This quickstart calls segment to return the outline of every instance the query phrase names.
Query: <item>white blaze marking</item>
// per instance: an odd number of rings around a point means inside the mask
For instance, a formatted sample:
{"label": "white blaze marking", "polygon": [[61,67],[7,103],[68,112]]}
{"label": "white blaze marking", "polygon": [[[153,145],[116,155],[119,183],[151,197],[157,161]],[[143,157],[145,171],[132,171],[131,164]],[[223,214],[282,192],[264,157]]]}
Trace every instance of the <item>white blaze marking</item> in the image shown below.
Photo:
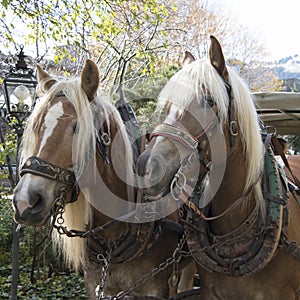
{"label": "white blaze marking", "polygon": [[52,135],[53,131],[56,126],[58,122],[58,120],[63,114],[63,109],[62,104],[63,103],[59,102],[55,104],[50,108],[45,117],[45,130],[41,143],[38,155],[40,155],[40,153],[43,148],[46,144],[48,138]]}
{"label": "white blaze marking", "polygon": [[166,118],[164,122],[172,125],[176,122],[176,117],[178,109],[175,105],[171,105],[168,116]]}
{"label": "white blaze marking", "polygon": [[25,174],[23,178],[22,179],[22,185],[17,195],[19,200],[16,202],[16,206],[21,216],[25,210],[29,208],[32,208],[32,204],[31,206],[28,200],[28,193],[32,177],[32,175],[30,174]]}

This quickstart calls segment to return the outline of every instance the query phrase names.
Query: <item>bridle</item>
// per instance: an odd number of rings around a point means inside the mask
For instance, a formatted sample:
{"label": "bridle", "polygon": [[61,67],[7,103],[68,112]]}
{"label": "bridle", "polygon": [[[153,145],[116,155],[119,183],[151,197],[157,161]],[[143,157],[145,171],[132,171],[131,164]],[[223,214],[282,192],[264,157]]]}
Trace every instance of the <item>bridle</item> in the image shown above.
{"label": "bridle", "polygon": [[196,136],[194,136],[187,131],[186,129],[167,123],[163,123],[159,125],[156,127],[151,135],[150,140],[154,138],[155,137],[162,136],[179,142],[184,146],[188,148],[193,151],[197,149],[198,146],[201,142],[205,135],[206,135],[214,129],[217,122],[214,120],[210,122],[208,126]]}
{"label": "bridle", "polygon": [[73,171],[60,167],[35,156],[30,156],[26,161],[22,167],[19,173],[21,177],[28,173],[46,178],[62,184],[65,190],[70,190],[71,192],[69,203],[72,203],[76,201],[80,192],[80,190],[76,178],[75,174]]}
{"label": "bridle", "polygon": [[[198,149],[199,156],[201,164],[207,169],[209,163],[207,157],[203,153],[207,152],[208,146],[209,145],[208,136],[213,136],[219,122],[218,114],[216,111],[216,118],[209,123],[205,128],[201,130],[199,134],[194,136],[187,130],[181,126],[167,123],[163,123],[157,126],[154,130],[150,137],[150,141],[155,137],[162,136],[170,139],[176,142],[178,142],[186,148],[193,152]],[[235,115],[234,106],[232,102],[232,90],[231,86],[228,82],[224,80],[226,90],[229,101],[228,108],[228,126],[230,145],[231,151],[235,144],[235,139],[238,134],[238,124],[235,119]],[[213,105],[216,102],[212,101]]]}
{"label": "bridle", "polygon": [[[208,157],[208,153],[209,142],[208,137],[213,136],[216,129],[219,123],[218,113],[215,119],[210,122],[204,129],[202,129],[198,135],[194,136],[187,130],[185,128],[166,123],[162,123],[155,128],[150,138],[150,139],[161,136],[168,138],[182,145],[188,149],[187,158],[182,161],[180,168],[172,180],[170,190],[174,199],[186,204],[191,209],[195,211],[203,220],[214,220],[219,218],[226,214],[241,203],[243,199],[247,197],[251,191],[253,186],[238,199],[231,206],[218,216],[210,218],[206,217],[202,212],[189,198],[192,193],[194,188],[188,185],[183,170],[191,168],[191,158],[197,150],[198,151],[199,161],[204,167],[204,172],[200,174],[195,188],[199,188],[197,185],[207,174],[210,170],[211,162]],[[229,146],[230,150],[227,159],[232,155],[236,140],[239,132],[238,127],[238,123],[235,119],[235,113],[234,109],[231,85],[227,81],[223,80],[225,85],[229,101],[228,106],[228,120]]]}
{"label": "bridle", "polygon": [[[66,193],[70,190],[71,196],[67,203],[72,203],[76,201],[79,195],[80,189],[76,177],[75,172],[61,167],[46,161],[36,156],[32,156],[27,159],[18,174],[22,177],[24,174],[28,173],[46,178],[62,184],[62,188],[60,190],[58,198],[59,202],[58,206],[61,206],[63,201],[65,206],[66,202]],[[106,128],[103,128],[105,124],[99,128],[99,137],[97,137],[96,150],[102,157],[105,163],[109,164],[107,149],[111,142],[109,133],[106,132]],[[91,102],[91,106],[94,111],[98,112],[99,110],[96,105]],[[66,97],[62,91],[55,95],[55,97]]]}

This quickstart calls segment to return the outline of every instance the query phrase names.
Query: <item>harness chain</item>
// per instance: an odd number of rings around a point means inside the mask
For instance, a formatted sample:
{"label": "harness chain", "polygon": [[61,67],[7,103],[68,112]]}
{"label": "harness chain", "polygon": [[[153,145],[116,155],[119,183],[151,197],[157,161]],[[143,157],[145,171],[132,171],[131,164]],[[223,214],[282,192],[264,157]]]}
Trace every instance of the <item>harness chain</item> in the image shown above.
{"label": "harness chain", "polygon": [[98,300],[104,299],[104,290],[107,274],[110,264],[109,262],[110,258],[106,259],[106,257],[102,254],[98,254],[97,258],[102,265],[102,271],[100,279],[100,284],[96,287],[95,291],[96,297]]}
{"label": "harness chain", "polygon": [[[278,194],[279,190],[279,182],[282,180],[278,174],[274,158],[271,158],[271,166],[273,162],[274,174],[271,170],[271,176],[276,177],[271,180],[266,180],[268,174],[265,175],[265,185],[270,192],[264,192],[265,199],[268,199],[269,209],[267,218],[269,222],[267,226],[259,225],[260,221],[256,224],[255,219],[252,223],[252,230],[255,237],[262,237],[259,243],[253,243],[251,246],[253,251],[248,251],[255,255],[259,249],[260,254],[254,259],[261,267],[268,263],[277,247],[284,245],[286,246],[286,252],[292,254],[299,259],[300,255],[300,247],[295,242],[289,243],[284,235],[284,230],[287,225],[286,217],[287,215],[286,203],[284,195]],[[221,217],[236,207],[249,196],[254,186],[260,178],[253,184],[251,188],[247,191],[220,215],[213,217],[206,217],[202,211],[197,206],[190,198],[191,192],[196,191],[187,182],[186,176],[183,174],[184,169],[189,167],[189,163],[190,157],[183,164],[171,183],[171,193],[174,199],[183,203],[187,207],[187,211],[194,213],[205,221],[209,221],[217,219]],[[163,136],[179,142],[186,146],[192,151],[198,147],[198,152],[200,147],[200,141],[191,135],[186,131],[164,123],[156,128],[151,137],[159,136]],[[195,231],[206,232],[203,226],[199,229],[197,225],[193,224],[186,220],[181,218],[186,225]],[[249,243],[248,238],[245,237],[244,233],[240,233],[239,236],[230,235],[226,237],[232,236],[231,240],[226,239],[228,244],[232,247],[232,240],[236,241],[236,238],[243,239]],[[230,133],[233,138],[238,134],[237,125],[235,121],[229,123]],[[265,134],[265,149],[269,148],[270,142],[273,134]],[[251,273],[257,271],[258,268],[252,267],[248,268],[251,264],[241,272]],[[263,238],[264,237],[271,242],[272,247],[264,247]],[[247,261],[254,257],[248,254],[244,255]],[[239,276],[234,272],[228,270],[229,274]],[[215,257],[217,262],[222,257]],[[192,243],[193,245],[197,242],[197,238]],[[233,147],[234,145],[231,140],[230,146]],[[208,241],[200,246],[204,247]],[[260,264],[262,259],[265,264]],[[211,253],[213,260],[215,255]],[[267,157],[272,156],[270,153]],[[257,215],[256,219],[260,220]],[[264,127],[262,130],[265,133]]]}
{"label": "harness chain", "polygon": [[127,296],[137,288],[141,286],[147,282],[147,281],[155,276],[164,270],[168,267],[175,263],[178,264],[181,258],[187,253],[187,256],[189,256],[189,252],[186,252],[182,250],[186,241],[186,234],[184,234],[181,238],[176,249],[174,251],[172,256],[168,258],[158,266],[153,269],[148,273],[147,273],[136,281],[135,284],[129,287],[125,290],[117,294],[117,295],[111,298],[115,300],[121,299]]}
{"label": "harness chain", "polygon": [[[56,200],[52,212],[53,217],[51,227],[49,233],[43,241],[48,237],[51,231],[55,228],[59,234],[64,234],[70,238],[75,237],[86,238],[90,237],[103,240],[99,243],[102,244],[107,243],[109,249],[117,248],[118,241],[122,240],[126,235],[126,233],[121,233],[117,239],[107,241],[101,234],[106,228],[116,222],[118,220],[112,220],[101,226],[88,230],[84,231],[69,229],[65,226],[63,226],[64,220],[63,216],[66,196],[66,186],[60,189],[60,194]],[[168,267],[173,264],[173,270],[177,269],[178,264],[181,258],[181,251],[185,242],[186,242],[185,235],[182,235],[181,239],[172,256],[167,259],[157,267],[146,274],[132,286],[118,294],[112,299],[121,299],[133,291],[138,287],[146,283],[148,280],[164,270]],[[102,274],[100,278],[100,284],[97,286],[95,291],[97,299],[105,299],[104,292],[104,288],[108,270],[111,262],[111,250],[109,254],[105,251],[107,258],[101,252],[97,256],[97,261],[100,261],[102,265]],[[49,165],[53,170],[54,168],[60,172],[62,169],[39,159],[40,158],[32,157],[27,161],[26,165],[27,169],[23,171],[22,175],[26,172],[33,173],[34,168],[28,169],[29,166],[32,166],[31,162],[34,161],[40,166],[40,161],[46,169],[39,169],[39,175],[47,172]],[[134,215],[135,211],[134,211],[124,216],[124,219],[128,219]],[[144,244],[143,242],[141,248],[144,249]],[[68,175],[73,173],[69,170]],[[57,179],[53,175],[52,179]],[[154,221],[150,223],[154,226]],[[140,250],[136,252],[140,255]],[[147,238],[145,242],[149,242]],[[46,174],[47,178],[48,174]]]}
{"label": "harness chain", "polygon": [[[73,202],[76,201],[80,191],[76,181],[75,175],[73,171],[67,170],[36,157],[34,156],[28,158],[20,172],[20,176],[29,173],[44,177],[51,180],[59,182],[63,184],[59,195],[55,201],[54,206],[51,212],[52,218],[51,226],[49,232],[42,242],[48,238],[54,227],[60,235],[64,234],[70,238],[75,237],[87,238],[92,237],[102,239],[103,240],[100,233],[117,220],[112,220],[101,226],[88,230],[84,231],[69,229],[65,226],[63,226],[64,220],[63,214],[65,210],[66,196],[66,190],[71,188],[72,195],[69,202]],[[171,265],[174,265],[173,269],[177,271],[177,267],[184,251],[182,251],[184,245],[186,241],[185,235],[182,235],[177,247],[174,251],[172,257],[170,257],[163,262],[157,267],[145,275],[132,286],[120,293],[112,299],[121,299],[140,286],[144,284],[148,280],[164,270]],[[104,287],[108,269],[111,262],[111,252],[108,254],[106,250],[107,258],[101,253],[97,255],[97,260],[102,263],[102,275],[100,279],[100,283],[96,289],[96,295],[98,299],[105,299],[104,294]],[[108,241],[109,246],[117,245],[118,241],[127,235],[123,233],[116,240]],[[124,216],[124,220],[128,220],[136,212],[134,211]],[[143,235],[142,230],[138,230],[139,236]],[[110,141],[105,143],[102,139],[102,142],[106,147]],[[142,244],[143,248],[145,245],[143,242]],[[154,224],[153,220],[150,224]],[[140,254],[141,250],[137,252]],[[109,137],[108,135],[104,137]]]}
{"label": "harness chain", "polygon": [[[138,280],[131,286],[117,295],[110,298],[115,300],[123,298],[128,295],[137,288],[144,284],[151,278],[155,276],[173,264],[179,265],[178,264],[182,256],[189,256],[189,252],[184,251],[182,250],[186,241],[186,237],[184,233],[179,242],[177,247],[174,251],[172,256],[168,258],[158,266],[153,269]],[[64,210],[64,201],[62,201],[65,194],[65,190],[62,190],[61,195],[57,199],[53,211],[53,218],[51,230],[54,228],[58,231],[59,234],[65,234],[69,237],[77,237],[86,238],[90,236],[94,236],[105,229],[111,222],[107,222],[106,226],[102,226],[86,231],[68,230],[65,226],[61,226],[64,222],[63,216]],[[111,262],[110,253],[106,257],[101,253],[97,255],[97,259],[102,265],[102,274],[100,278],[100,284],[97,286],[95,291],[97,299],[108,299],[104,295],[104,288],[108,270]],[[109,241],[111,242],[110,246],[125,234],[123,233],[114,241]],[[56,222],[61,225],[56,225]]]}

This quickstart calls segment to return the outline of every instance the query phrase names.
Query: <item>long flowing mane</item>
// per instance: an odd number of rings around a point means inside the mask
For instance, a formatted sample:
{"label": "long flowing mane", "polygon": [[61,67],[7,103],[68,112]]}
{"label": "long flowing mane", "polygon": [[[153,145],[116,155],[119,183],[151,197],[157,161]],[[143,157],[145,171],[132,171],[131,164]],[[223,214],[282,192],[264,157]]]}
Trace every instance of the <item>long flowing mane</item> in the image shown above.
{"label": "long flowing mane", "polygon": [[[45,86],[49,80],[42,80],[39,84],[39,88],[41,98],[40,103],[36,106],[28,120],[23,136],[20,155],[20,165],[21,167],[28,157],[32,156],[35,150],[37,141],[37,129],[41,124],[42,117],[47,111],[49,105],[54,97],[59,93],[63,93],[73,105],[77,116],[78,129],[73,144],[73,160],[75,163],[76,175],[80,176],[85,169],[89,160],[96,158],[96,140],[98,136],[99,128],[95,125],[94,120],[97,113],[99,118],[104,119],[99,122],[105,122],[107,127],[108,132],[110,132],[111,121],[115,122],[121,133],[127,151],[124,154],[125,167],[130,177],[133,164],[131,145],[127,133],[120,116],[115,108],[100,91],[94,100],[92,106],[81,86],[80,78],[72,78],[56,82],[47,92]],[[86,243],[85,239],[79,238],[69,238],[54,231],[53,236],[54,243],[64,254],[67,264],[74,267],[77,270],[85,264]],[[86,230],[86,225],[92,221],[92,208],[89,201],[81,192],[76,202],[65,205],[64,220],[64,225],[71,229]],[[99,116],[99,112],[97,108],[101,108],[101,116]]]}
{"label": "long flowing mane", "polygon": [[[166,105],[175,104],[177,108],[177,115],[182,115],[184,111],[193,100],[202,98],[208,91],[215,102],[218,109],[218,116],[220,120],[220,124],[223,126],[227,120],[228,114],[228,98],[226,88],[223,80],[208,60],[198,60],[186,66],[173,76],[163,89],[159,97],[158,106],[160,112]],[[262,145],[259,125],[253,98],[249,89],[242,79],[237,75],[235,71],[228,67],[229,76],[229,80],[232,90],[233,103],[240,130],[240,134],[244,148],[244,152],[247,159],[246,163],[247,167],[245,190],[247,190],[258,178],[261,173],[263,165],[263,143]]]}

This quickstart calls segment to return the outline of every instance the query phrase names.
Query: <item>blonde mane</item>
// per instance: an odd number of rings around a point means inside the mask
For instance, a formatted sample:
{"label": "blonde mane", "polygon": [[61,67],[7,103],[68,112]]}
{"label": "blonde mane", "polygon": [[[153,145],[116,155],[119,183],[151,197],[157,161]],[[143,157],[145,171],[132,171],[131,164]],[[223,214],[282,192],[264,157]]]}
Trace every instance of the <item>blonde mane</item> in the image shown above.
{"label": "blonde mane", "polygon": [[[218,110],[218,115],[221,124],[226,124],[228,116],[228,98],[226,88],[223,80],[211,64],[209,60],[198,60],[186,66],[173,76],[164,88],[160,94],[158,104],[158,110],[162,110],[167,105],[171,103],[177,107],[177,115],[182,116],[184,109],[188,107],[191,102],[196,99],[201,99],[208,91],[215,102]],[[249,89],[242,79],[232,69],[228,67],[229,77],[229,83],[232,89],[232,101],[235,108],[236,117],[240,128],[240,135],[244,148],[244,152],[247,159],[247,170],[245,187],[245,191],[256,182],[262,171],[263,163],[263,146],[261,139],[259,124],[253,98]],[[256,184],[256,189],[258,196],[258,201],[260,201],[261,197],[259,188],[260,184]]]}
{"label": "blonde mane", "polygon": [[[115,108],[105,97],[102,93],[98,92],[97,96],[91,104],[81,86],[80,78],[72,78],[55,83],[48,91],[44,92],[46,83],[50,80],[42,80],[39,85],[39,89],[42,93],[40,103],[36,106],[28,120],[24,133],[21,146],[20,159],[20,165],[21,167],[28,157],[32,156],[36,148],[37,138],[36,129],[40,124],[43,115],[47,110],[53,98],[59,93],[63,93],[68,100],[73,104],[77,116],[78,130],[73,143],[73,161],[75,162],[76,176],[80,176],[91,159],[95,160],[96,154],[96,140],[98,136],[99,129],[94,122],[96,114],[100,122],[105,122],[107,127],[107,131],[110,132],[110,119],[114,120],[119,128],[125,146],[128,150],[124,155],[125,169],[132,170],[133,163],[131,145],[127,133],[120,116]],[[77,270],[86,264],[86,239],[80,238],[69,238],[64,235],[59,235],[54,229],[53,234],[53,240],[55,247],[63,253],[67,264]],[[81,192],[78,198],[74,203],[65,205],[64,220],[64,225],[69,229],[86,230],[86,224],[92,223],[92,209],[89,199],[86,199]],[[128,172],[129,175],[133,173]]]}

